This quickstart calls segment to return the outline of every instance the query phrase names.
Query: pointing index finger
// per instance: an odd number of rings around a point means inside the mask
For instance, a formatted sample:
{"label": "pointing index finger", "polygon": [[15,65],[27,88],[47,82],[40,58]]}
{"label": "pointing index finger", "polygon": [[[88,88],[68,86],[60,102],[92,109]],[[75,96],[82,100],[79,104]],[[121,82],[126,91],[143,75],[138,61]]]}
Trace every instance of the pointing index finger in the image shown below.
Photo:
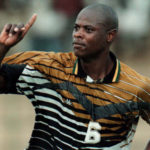
{"label": "pointing index finger", "polygon": [[29,21],[28,22],[25,26],[25,31],[24,29],[23,36],[24,36],[34,23],[36,21],[37,15],[38,14],[33,14]]}

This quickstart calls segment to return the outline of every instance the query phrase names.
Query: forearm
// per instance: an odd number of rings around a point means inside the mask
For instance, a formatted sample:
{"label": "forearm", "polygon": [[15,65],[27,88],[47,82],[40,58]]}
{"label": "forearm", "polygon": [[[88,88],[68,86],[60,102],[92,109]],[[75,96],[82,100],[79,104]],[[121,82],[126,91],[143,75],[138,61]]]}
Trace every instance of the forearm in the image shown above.
{"label": "forearm", "polygon": [[1,70],[1,65],[2,61],[9,49],[9,48],[4,45],[1,43],[0,44],[0,91],[2,91],[2,88],[3,90],[6,84],[6,82],[3,72]]}
{"label": "forearm", "polygon": [[6,24],[2,30],[0,34],[0,91],[4,91],[2,90],[5,89],[6,85],[8,85],[8,79],[10,79],[12,81],[13,78],[14,80],[13,73],[15,73],[15,70],[10,73],[9,69],[7,69],[13,67],[11,66],[6,69],[2,69],[2,61],[8,51],[11,47],[15,45],[22,40],[28,31],[34,23],[36,19],[37,15],[35,13],[24,27],[24,24],[17,25],[15,24]]}
{"label": "forearm", "polygon": [[5,44],[0,43],[0,67],[2,62],[2,61],[5,56],[7,53],[9,49],[10,48],[4,45]]}

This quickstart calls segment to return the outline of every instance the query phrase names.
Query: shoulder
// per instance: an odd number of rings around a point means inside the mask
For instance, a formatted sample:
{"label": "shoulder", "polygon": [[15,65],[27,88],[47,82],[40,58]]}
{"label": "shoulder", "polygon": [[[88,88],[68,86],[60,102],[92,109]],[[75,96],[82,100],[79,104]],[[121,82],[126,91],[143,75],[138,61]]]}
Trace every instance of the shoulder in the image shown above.
{"label": "shoulder", "polygon": [[121,74],[120,75],[125,78],[125,77],[129,79],[133,79],[131,80],[135,79],[133,80],[140,79],[138,80],[148,81],[149,84],[150,82],[150,78],[145,76],[138,72],[137,71],[126,64],[122,62],[120,62],[121,68]]}
{"label": "shoulder", "polygon": [[131,88],[136,91],[136,93],[139,97],[143,97],[143,98],[148,100],[149,102],[150,100],[150,78],[139,73],[127,65],[121,62],[120,64],[121,64],[120,80],[122,82],[126,85],[130,85],[130,89]]}
{"label": "shoulder", "polygon": [[38,51],[28,51],[24,52],[16,53],[15,54],[8,56],[4,58],[3,63],[14,64],[27,64],[32,65],[36,63],[42,63],[47,64],[45,63],[50,64],[55,62],[63,63],[64,65],[68,65],[74,63],[75,59],[76,61],[76,57],[73,52],[63,53],[48,52]]}
{"label": "shoulder", "polygon": [[49,52],[48,55],[48,61],[52,63],[52,65],[59,65],[57,66],[61,65],[62,68],[62,66],[67,67],[72,67],[74,64],[77,58],[76,57],[74,54],[75,53],[70,52],[64,53],[59,53]]}
{"label": "shoulder", "polygon": [[33,59],[42,57],[44,54],[44,52],[34,51],[24,51],[26,52],[21,52],[15,53],[6,57],[3,59],[3,63],[12,64],[16,64],[27,63]]}
{"label": "shoulder", "polygon": [[49,56],[51,59],[52,57],[59,61],[66,62],[70,61],[68,62],[74,62],[76,59],[76,57],[73,52],[61,53],[62,52],[58,53],[55,53],[51,52],[50,51]]}

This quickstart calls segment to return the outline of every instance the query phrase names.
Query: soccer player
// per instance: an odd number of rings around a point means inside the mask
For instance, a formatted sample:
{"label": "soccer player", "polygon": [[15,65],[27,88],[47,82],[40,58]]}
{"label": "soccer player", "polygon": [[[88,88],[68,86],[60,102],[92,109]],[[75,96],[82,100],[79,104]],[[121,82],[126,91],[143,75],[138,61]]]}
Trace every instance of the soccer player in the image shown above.
{"label": "soccer player", "polygon": [[110,46],[117,35],[118,27],[118,17],[111,7],[101,4],[93,4],[85,8],[79,13],[75,22],[73,33],[73,52],[64,53],[44,52],[31,51],[14,54],[6,58],[5,55],[13,45],[17,44],[26,34],[37,18],[35,14],[26,25],[15,25],[9,24],[4,27],[0,35],[0,56],[1,60],[0,77],[0,92],[26,95],[34,106],[36,115],[34,128],[27,150],[77,150],[81,149],[104,150],[129,150],[131,146],[132,141],[140,115],[146,122],[150,124],[150,80],[146,77],[142,76],[125,64],[117,59],[115,55],[110,50]]}

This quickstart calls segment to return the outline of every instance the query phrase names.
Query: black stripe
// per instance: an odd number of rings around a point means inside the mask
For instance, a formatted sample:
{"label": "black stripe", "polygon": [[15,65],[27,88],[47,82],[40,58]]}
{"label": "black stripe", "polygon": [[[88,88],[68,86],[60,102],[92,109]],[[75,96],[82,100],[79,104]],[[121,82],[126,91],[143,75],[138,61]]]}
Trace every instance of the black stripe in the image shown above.
{"label": "black stripe", "polygon": [[[70,115],[71,117],[69,122],[69,120],[65,120],[61,117],[63,116],[67,116],[69,114],[65,113],[59,113],[63,115],[60,116],[60,115],[53,112],[38,108],[36,108],[36,111],[37,115],[40,114],[47,116],[52,116],[50,117],[55,118],[60,122],[69,127],[77,129],[77,130],[83,132],[81,131],[86,132],[87,128],[86,126],[84,127],[77,124],[75,124],[72,122],[70,121],[73,120],[77,122],[81,122],[82,120],[77,117],[74,117]],[[83,119],[83,123],[89,123],[89,120]],[[52,123],[50,122],[51,120],[44,118],[45,119],[47,119],[44,121],[49,121],[47,122]],[[42,119],[44,119],[42,118],[40,118]],[[66,130],[68,130],[67,128]]]}
{"label": "black stripe", "polygon": [[[47,61],[53,60],[53,62],[56,62],[64,68],[69,68],[67,69],[74,68],[72,66],[68,67],[65,66],[64,63],[62,63],[56,59],[52,58],[40,58],[43,60],[49,60]],[[35,65],[42,65],[49,68],[51,66],[48,66],[44,64],[39,63],[35,63]]]}
{"label": "black stripe", "polygon": [[29,58],[23,59],[25,60],[20,62],[23,63],[31,59],[32,58],[34,58],[41,55],[42,54],[37,54],[31,57],[27,57]]}
{"label": "black stripe", "polygon": [[45,67],[51,69],[57,70],[66,74],[71,74],[69,73],[64,72],[66,71],[59,69],[61,68],[57,68],[52,66],[47,66],[46,64],[36,63],[34,65]]}
{"label": "black stripe", "polygon": [[20,52],[22,53],[17,53],[19,54],[15,57],[11,59],[10,59],[4,63],[9,63],[14,60],[16,59],[25,53],[26,52]]}
{"label": "black stripe", "polygon": [[25,150],[47,150],[42,148],[43,147],[35,146],[31,146],[31,145]]}
{"label": "black stripe", "polygon": [[[48,150],[53,149],[52,145],[48,144],[47,142],[43,140],[38,138],[39,137],[33,137],[31,138],[29,143],[31,143],[29,144],[33,146],[31,147],[36,147],[36,146],[46,149],[44,150]],[[33,150],[32,149],[29,145],[29,150]]]}
{"label": "black stripe", "polygon": [[[69,144],[78,147],[77,145],[78,145],[81,143],[76,141],[73,139],[77,139],[83,141],[84,141],[85,136],[83,135],[78,134],[75,132],[62,126],[61,125],[59,122],[56,122],[52,120],[50,120],[44,117],[38,117],[38,121],[40,121],[48,123],[50,132],[54,137],[58,137],[60,140],[55,139],[56,146],[57,145],[59,146],[57,142],[61,143],[61,140],[65,142],[66,143],[68,143],[69,140]],[[58,116],[57,116],[54,114],[55,115],[54,118],[57,118],[59,121],[60,117]],[[69,135],[69,137],[64,135],[61,133],[60,132],[61,130],[64,134]],[[86,126],[83,131],[81,130],[83,132],[87,130]],[[45,114],[43,112],[39,110],[39,113]],[[75,129],[79,130],[80,129],[80,125],[78,128]],[[53,112],[51,112],[52,115],[50,116],[53,116]],[[53,127],[56,128],[56,130],[54,128],[53,130]],[[72,126],[69,127],[73,128]],[[69,126],[66,122],[65,124],[67,124]],[[58,129],[60,130],[57,131],[57,130]],[[37,116],[39,116],[38,114]]]}
{"label": "black stripe", "polygon": [[109,104],[105,106],[98,106],[91,103],[92,102],[88,100],[85,95],[78,90],[71,82],[65,82],[57,85],[61,90],[66,90],[70,92],[79,102],[89,113],[93,119],[94,120],[100,119],[101,118],[105,118],[115,114],[124,114],[128,112],[131,112],[139,110],[138,108],[138,104],[136,102],[130,101],[125,103],[121,103]]}
{"label": "black stripe", "polygon": [[[138,105],[138,103],[131,101],[129,101],[125,103],[119,103],[109,104],[105,106],[99,106],[94,104],[89,100],[87,98],[84,94],[85,93],[81,93],[71,82],[62,82],[64,83],[53,84],[55,83],[49,84],[50,83],[42,84],[42,86],[54,89],[55,90],[59,89],[69,91],[78,101],[89,113],[93,119],[94,120],[96,120],[102,118],[106,118],[112,115],[117,114],[124,114],[128,112],[138,111],[139,110]],[[37,88],[42,88],[40,87],[39,87]]]}
{"label": "black stripe", "polygon": [[100,122],[100,125],[104,127],[111,128],[116,127],[114,128],[118,127],[122,126],[118,123],[120,122],[115,123],[111,123],[110,125],[110,123],[106,123]]}
{"label": "black stripe", "polygon": [[[38,96],[42,96],[44,99],[44,97],[53,99],[58,102],[62,104],[60,105],[63,105],[63,107],[66,107],[72,111],[80,113],[87,115],[89,113],[85,110],[82,110],[74,107],[63,102],[56,96],[52,95],[49,93],[44,93],[39,91],[35,91],[34,94]],[[50,107],[52,107],[48,105],[50,105],[50,100],[49,102],[45,102],[44,100],[37,99],[39,103],[39,105],[44,105]],[[70,99],[72,103],[73,102],[78,102],[76,99],[72,100],[74,99]]]}
{"label": "black stripe", "polygon": [[[41,79],[45,80],[43,77],[34,75],[29,75],[22,73],[22,76],[26,77],[30,77],[32,80],[32,78]],[[50,79],[45,79],[48,80]]]}

